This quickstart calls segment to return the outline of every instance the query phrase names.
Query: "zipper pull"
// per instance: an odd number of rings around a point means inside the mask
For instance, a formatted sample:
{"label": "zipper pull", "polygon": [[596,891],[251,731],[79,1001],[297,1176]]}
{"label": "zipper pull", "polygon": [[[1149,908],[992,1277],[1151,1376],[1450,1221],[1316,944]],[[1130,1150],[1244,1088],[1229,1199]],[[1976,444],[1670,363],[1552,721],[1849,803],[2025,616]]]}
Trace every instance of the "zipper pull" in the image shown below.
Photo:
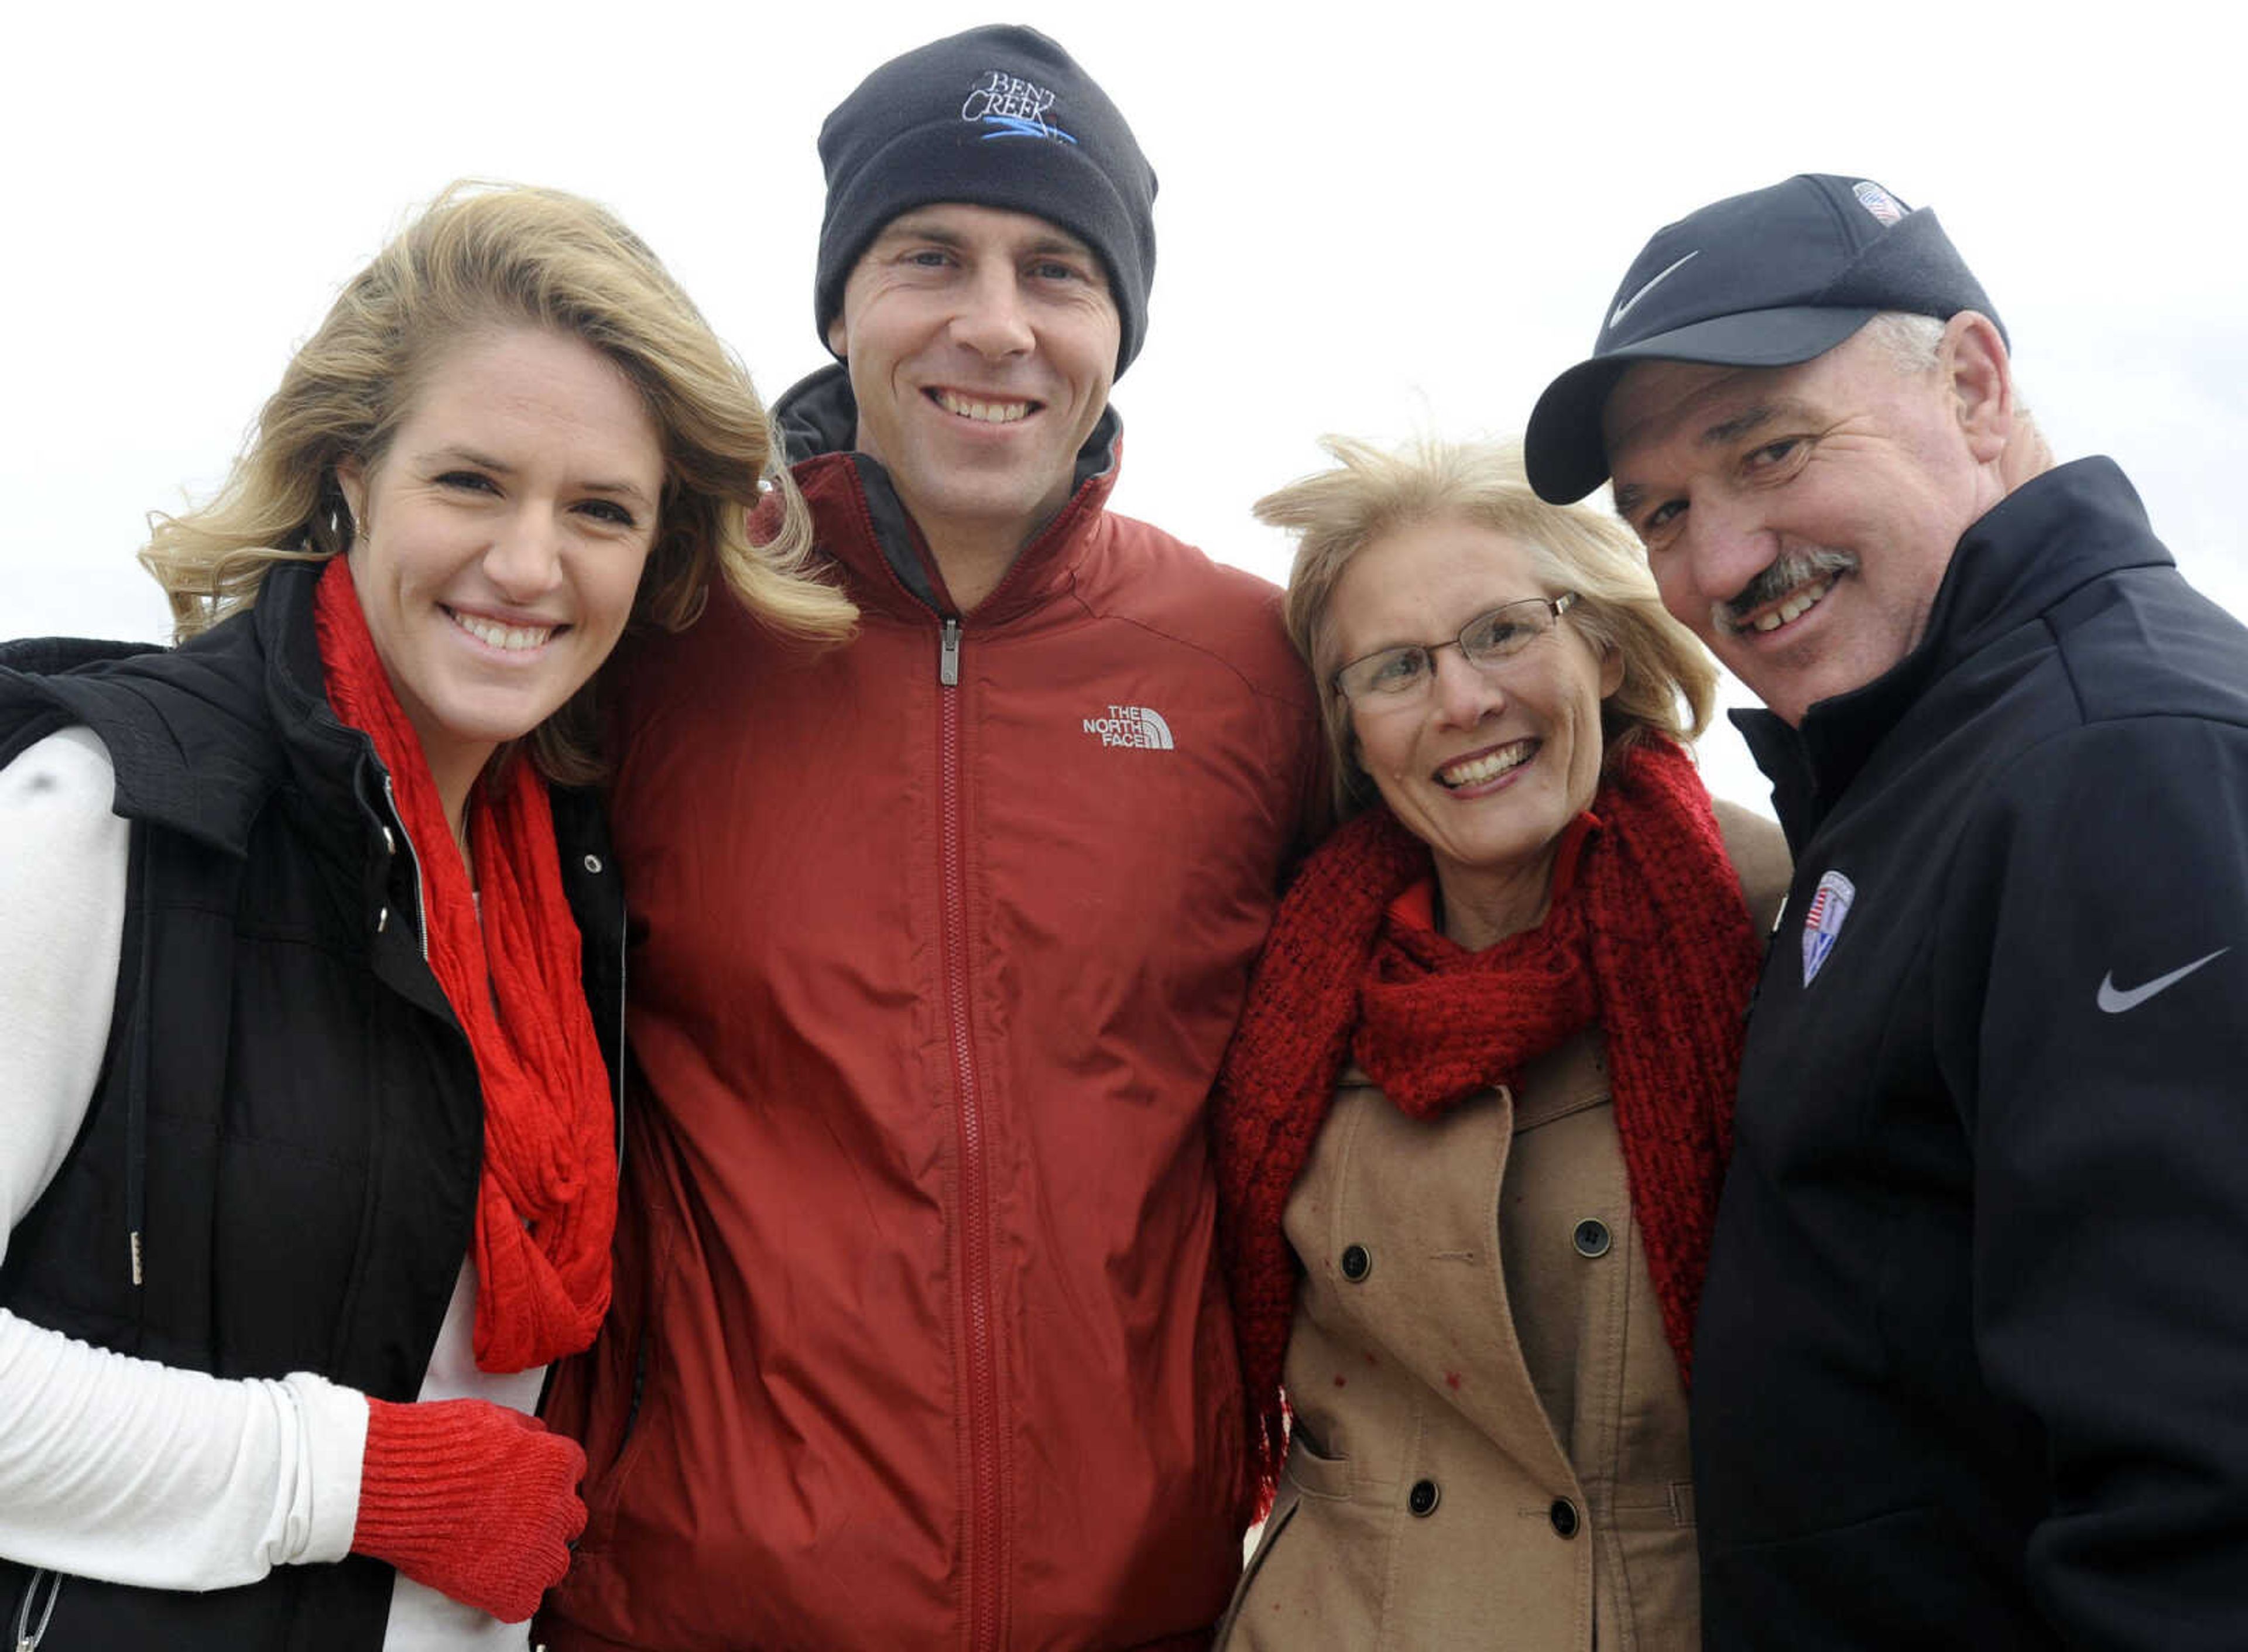
{"label": "zipper pull", "polygon": [[948,617],[943,622],[940,657],[940,683],[943,686],[956,686],[959,680],[960,623],[956,618]]}
{"label": "zipper pull", "polygon": [[[59,1593],[62,1573],[38,1569],[32,1573],[17,1616],[15,1645],[17,1652],[36,1652],[47,1632]],[[42,1583],[47,1586],[47,1597],[35,1627],[31,1621]]]}

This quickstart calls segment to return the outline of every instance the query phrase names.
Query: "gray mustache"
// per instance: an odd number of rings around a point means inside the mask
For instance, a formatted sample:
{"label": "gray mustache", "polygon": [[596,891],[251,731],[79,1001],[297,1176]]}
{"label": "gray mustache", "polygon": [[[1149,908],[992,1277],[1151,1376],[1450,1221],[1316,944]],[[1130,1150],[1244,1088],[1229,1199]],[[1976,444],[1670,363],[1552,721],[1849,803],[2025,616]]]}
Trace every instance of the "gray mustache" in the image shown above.
{"label": "gray mustache", "polygon": [[1806,583],[1854,569],[1858,563],[1854,554],[1839,550],[1818,549],[1785,553],[1762,570],[1733,598],[1713,605],[1713,616],[1723,631],[1734,632],[1742,628],[1749,614],[1784,597],[1788,592]]}

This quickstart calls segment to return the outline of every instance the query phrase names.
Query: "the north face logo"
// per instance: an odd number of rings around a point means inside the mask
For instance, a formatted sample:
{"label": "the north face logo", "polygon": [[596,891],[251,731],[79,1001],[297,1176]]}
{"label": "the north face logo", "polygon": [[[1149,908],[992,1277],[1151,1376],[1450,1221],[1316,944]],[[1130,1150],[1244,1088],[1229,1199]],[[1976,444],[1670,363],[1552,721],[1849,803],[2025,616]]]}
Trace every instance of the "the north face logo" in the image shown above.
{"label": "the north face logo", "polygon": [[1174,741],[1169,726],[1161,715],[1150,708],[1111,704],[1106,716],[1084,718],[1084,732],[1098,736],[1104,746],[1169,751],[1174,749]]}

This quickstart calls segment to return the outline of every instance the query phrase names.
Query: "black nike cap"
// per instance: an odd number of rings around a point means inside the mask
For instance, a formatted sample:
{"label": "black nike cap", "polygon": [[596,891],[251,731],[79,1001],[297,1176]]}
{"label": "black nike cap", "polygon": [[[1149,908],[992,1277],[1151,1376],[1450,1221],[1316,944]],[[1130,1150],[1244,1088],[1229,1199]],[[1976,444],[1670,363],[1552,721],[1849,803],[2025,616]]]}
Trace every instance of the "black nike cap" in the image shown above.
{"label": "black nike cap", "polygon": [[1805,174],[1769,188],[1720,200],[1656,232],[1630,267],[1606,314],[1591,357],[1558,376],[1539,397],[1525,435],[1525,464],[1533,490],[1550,504],[1573,503],[1598,488],[1609,474],[1601,420],[1607,398],[1633,361],[1664,360],[1734,367],[1783,367],[1812,360],[1848,339],[1877,313],[1896,310],[1947,319],[1962,310],[1978,311],[2003,328],[1985,293],[1928,209],[1910,209],[1875,182],[1844,175]]}

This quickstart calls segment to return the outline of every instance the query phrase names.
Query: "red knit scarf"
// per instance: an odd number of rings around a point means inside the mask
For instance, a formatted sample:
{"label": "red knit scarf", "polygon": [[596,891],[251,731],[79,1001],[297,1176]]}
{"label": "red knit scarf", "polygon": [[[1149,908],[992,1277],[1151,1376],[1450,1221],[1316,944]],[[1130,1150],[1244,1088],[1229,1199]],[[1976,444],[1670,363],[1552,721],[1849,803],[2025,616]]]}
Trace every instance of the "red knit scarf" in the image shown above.
{"label": "red knit scarf", "polygon": [[473,1343],[477,1366],[492,1373],[526,1370],[588,1346],[608,1305],[617,1180],[609,1085],[582,985],[579,936],[562,892],[557,847],[545,785],[526,761],[509,764],[495,792],[480,787],[468,822],[483,884],[481,917],[422,749],[379,658],[342,556],[328,566],[316,593],[316,629],[332,704],[342,721],[368,735],[390,778],[397,809],[420,862],[428,964],[468,1037],[476,1060],[483,1099],[484,1141],[473,1252],[479,1285]]}
{"label": "red knit scarf", "polygon": [[1628,749],[1559,847],[1549,910],[1541,926],[1476,953],[1385,915],[1394,897],[1431,874],[1429,850],[1380,807],[1346,824],[1306,862],[1278,914],[1215,1093],[1223,1245],[1248,1407],[1250,1464],[1260,1508],[1269,1506],[1285,1446],[1284,1364],[1299,1269],[1283,1232],[1283,1212],[1350,1056],[1405,1114],[1427,1120],[1494,1086],[1515,1084],[1525,1065],[1592,1023],[1605,1029],[1616,1128],[1663,1320],[1683,1379],[1690,1376],[1690,1340],[1730,1137],[1743,1018],[1758,961],[1758,945],[1702,783],[1683,750],[1659,739]]}

